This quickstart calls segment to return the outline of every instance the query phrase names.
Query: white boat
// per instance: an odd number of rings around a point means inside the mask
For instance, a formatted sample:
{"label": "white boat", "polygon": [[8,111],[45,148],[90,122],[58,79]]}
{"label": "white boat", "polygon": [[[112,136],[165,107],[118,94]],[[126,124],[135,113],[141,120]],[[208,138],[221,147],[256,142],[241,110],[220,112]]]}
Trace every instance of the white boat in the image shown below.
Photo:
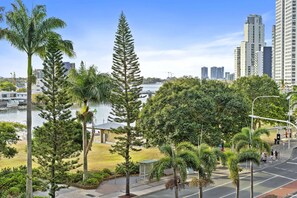
{"label": "white boat", "polygon": [[18,108],[19,110],[23,110],[27,109],[27,105],[19,105]]}
{"label": "white boat", "polygon": [[14,108],[18,107],[19,103],[19,101],[15,100],[9,100],[7,103],[7,107],[10,108]]}
{"label": "white boat", "polygon": [[26,101],[20,101],[18,105],[18,109],[20,110],[24,110],[27,109],[27,105]]}

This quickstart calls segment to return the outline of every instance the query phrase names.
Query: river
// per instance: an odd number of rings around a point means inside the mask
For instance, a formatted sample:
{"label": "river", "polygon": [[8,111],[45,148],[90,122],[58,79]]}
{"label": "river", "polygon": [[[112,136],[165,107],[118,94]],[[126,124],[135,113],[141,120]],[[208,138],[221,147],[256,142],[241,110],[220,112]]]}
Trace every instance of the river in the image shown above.
{"label": "river", "polygon": [[[4,121],[19,122],[25,124],[26,124],[26,110],[10,109],[6,111],[0,111],[0,121]],[[95,104],[91,104],[90,106],[90,110],[92,110],[96,109],[95,120],[95,124],[101,124],[107,122],[108,116],[110,115],[111,107],[110,105]],[[32,126],[34,127],[42,125],[42,124],[44,120],[41,118],[39,116],[40,111],[36,110],[32,110]],[[143,90],[143,91],[147,91],[149,90],[153,92],[157,91],[161,86],[163,84],[144,84],[143,86],[142,84]],[[72,115],[75,116],[76,111],[80,108],[76,106],[75,106],[71,108]],[[143,98],[142,101],[145,102],[146,98]]]}

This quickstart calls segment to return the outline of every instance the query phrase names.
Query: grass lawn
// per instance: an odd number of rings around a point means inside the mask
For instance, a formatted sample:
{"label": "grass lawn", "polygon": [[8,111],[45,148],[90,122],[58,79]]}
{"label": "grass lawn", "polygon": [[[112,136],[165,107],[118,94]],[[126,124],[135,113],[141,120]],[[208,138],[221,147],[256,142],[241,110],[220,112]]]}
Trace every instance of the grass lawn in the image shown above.
{"label": "grass lawn", "polygon": [[[100,144],[94,142],[93,144],[92,151],[89,152],[88,159],[89,165],[88,163],[89,170],[96,170],[100,169],[107,168],[114,170],[116,164],[123,162],[123,158],[116,154],[110,154],[109,150],[111,146],[107,144]],[[26,150],[26,141],[21,141],[14,146],[18,149],[18,154],[13,158],[9,159],[3,158],[0,159],[0,169],[7,167],[16,167],[22,165],[26,165],[26,159],[27,155]],[[157,148],[151,148],[149,149],[143,149],[138,152],[132,152],[131,157],[132,155],[132,160],[136,162],[141,161],[147,159],[161,159],[162,155]],[[35,163],[33,163],[33,167],[39,166]],[[80,158],[82,163],[82,155]]]}

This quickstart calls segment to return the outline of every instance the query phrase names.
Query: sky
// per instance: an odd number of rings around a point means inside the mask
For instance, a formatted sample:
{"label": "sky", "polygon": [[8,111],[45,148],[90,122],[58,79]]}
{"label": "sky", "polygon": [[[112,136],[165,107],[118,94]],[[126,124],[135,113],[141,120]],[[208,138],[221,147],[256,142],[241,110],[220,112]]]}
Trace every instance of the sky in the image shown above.
{"label": "sky", "polygon": [[[187,76],[200,76],[202,66],[225,66],[225,71],[234,72],[234,49],[243,39],[243,26],[248,14],[258,14],[262,16],[265,26],[265,41],[271,46],[271,38],[272,26],[275,22],[275,0],[22,0],[30,11],[36,5],[46,5],[48,17],[57,17],[67,22],[67,27],[57,30],[64,39],[73,41],[76,54],[75,58],[64,57],[63,62],[74,62],[77,68],[82,60],[89,66],[96,65],[99,72],[111,72],[113,48],[119,17],[122,11],[125,14],[135,42],[135,51],[139,58],[141,72],[144,77],[155,77],[166,78],[171,75],[176,77]],[[0,40],[0,76],[11,77],[11,73],[15,72],[16,77],[26,77],[27,59],[25,53],[13,48],[6,40]],[[4,6],[6,11],[11,10],[11,4],[15,0],[0,0],[0,6]],[[33,69],[42,68],[42,60],[36,55],[33,59]],[[0,23],[0,27],[6,27],[5,21]]]}

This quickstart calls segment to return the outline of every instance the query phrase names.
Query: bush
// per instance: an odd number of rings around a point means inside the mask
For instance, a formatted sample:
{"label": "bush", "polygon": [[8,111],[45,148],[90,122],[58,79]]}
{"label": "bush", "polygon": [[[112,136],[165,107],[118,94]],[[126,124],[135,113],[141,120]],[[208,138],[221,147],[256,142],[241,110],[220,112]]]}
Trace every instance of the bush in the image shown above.
{"label": "bush", "polygon": [[[11,197],[9,196],[15,197],[19,196],[22,193],[26,191],[26,177],[27,171],[25,166],[19,166],[21,167],[13,168],[6,168],[0,171],[0,197]],[[37,169],[33,169],[33,191],[42,190],[46,190],[46,186],[43,183],[43,182],[37,179],[38,171]]]}
{"label": "bush", "polygon": [[82,171],[78,171],[75,173],[69,173],[67,174],[66,183],[77,183],[83,180],[83,173]]}
{"label": "bush", "polygon": [[[122,164],[117,164],[116,169],[115,167],[115,172],[120,175],[126,175],[126,170],[125,163],[120,163]],[[130,174],[139,174],[139,163],[130,162]]]}
{"label": "bush", "polygon": [[101,171],[104,173],[109,174],[107,175],[112,175],[113,174],[110,169],[106,168],[105,168]]}
{"label": "bush", "polygon": [[17,187],[12,187],[8,189],[6,193],[8,196],[16,197],[16,196],[20,195],[21,192],[19,188]]}
{"label": "bush", "polygon": [[90,178],[86,179],[83,183],[85,185],[99,185],[99,181],[95,178]]}

